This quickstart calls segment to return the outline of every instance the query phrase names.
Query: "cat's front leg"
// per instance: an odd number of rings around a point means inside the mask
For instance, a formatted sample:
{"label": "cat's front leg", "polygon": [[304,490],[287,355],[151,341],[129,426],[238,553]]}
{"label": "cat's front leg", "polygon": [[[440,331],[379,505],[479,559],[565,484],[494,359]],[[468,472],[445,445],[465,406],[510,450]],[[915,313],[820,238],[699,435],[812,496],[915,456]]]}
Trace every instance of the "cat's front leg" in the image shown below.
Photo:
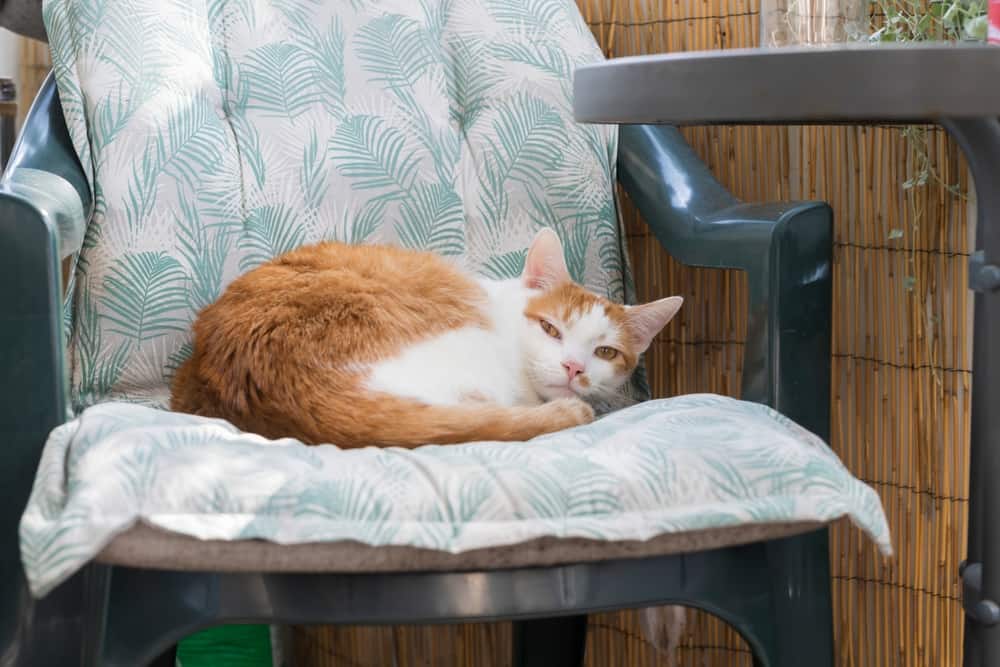
{"label": "cat's front leg", "polygon": [[541,434],[552,432],[590,423],[594,420],[595,412],[591,406],[579,398],[563,398],[545,403],[532,409],[535,413],[541,426]]}

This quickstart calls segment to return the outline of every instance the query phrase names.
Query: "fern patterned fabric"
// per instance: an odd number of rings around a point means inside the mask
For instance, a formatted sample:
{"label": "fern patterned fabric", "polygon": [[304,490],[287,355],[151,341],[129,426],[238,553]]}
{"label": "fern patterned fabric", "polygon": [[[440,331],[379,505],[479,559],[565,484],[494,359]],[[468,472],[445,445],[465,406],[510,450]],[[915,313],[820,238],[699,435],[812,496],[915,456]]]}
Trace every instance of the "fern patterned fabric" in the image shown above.
{"label": "fern patterned fabric", "polygon": [[283,543],[354,540],[373,545],[404,545],[459,552],[548,536],[640,541],[665,533],[757,523],[827,521],[848,515],[887,551],[891,548],[885,518],[875,492],[851,476],[821,441],[766,407],[715,396],[689,396],[632,406],[589,425],[525,443],[483,443],[413,450],[313,448],[242,433],[225,422],[164,411],[171,372],[189,353],[189,328],[195,314],[239,274],[282,252],[319,239],[392,243],[455,255],[473,269],[497,278],[518,274],[528,242],[540,226],[555,227],[567,248],[570,273],[589,287],[621,300],[628,284],[613,196],[615,128],[573,124],[570,101],[572,69],[601,55],[572,0],[45,0],[44,13],[64,113],[94,193],[95,209],[77,259],[68,320],[72,399],[79,416],[50,434],[21,528],[21,552],[33,593],[43,595],[94,557],[112,538],[139,521],[193,537],[235,540],[257,538]]}
{"label": "fern patterned fabric", "polygon": [[291,440],[272,441],[240,432],[227,423],[127,404],[100,404],[54,432],[46,448],[21,530],[22,556],[33,593],[43,595],[96,555],[111,538],[137,521],[203,539],[264,539],[286,544],[349,539],[372,545],[407,545],[455,552],[516,543],[543,536],[641,541],[665,533],[758,523],[832,520],[847,515],[888,553],[892,550],[886,521],[877,494],[852,476],[822,441],[766,406],[712,395],[692,395],[641,403],[584,426],[521,444],[483,443],[412,450],[370,448],[344,451],[331,446],[304,447]]}
{"label": "fern patterned fabric", "polygon": [[626,280],[613,192],[617,129],[573,123],[570,90],[574,66],[603,57],[571,0],[45,0],[44,13],[60,95],[71,134],[94,191],[95,207],[75,272],[70,327],[71,400],[76,411],[108,399],[165,406],[171,372],[190,354],[189,327],[197,310],[214,300],[233,278],[280,253],[312,241],[384,242],[457,256],[472,270],[494,277],[516,276],[533,233],[546,224],[556,229],[567,247],[570,273],[589,287],[621,301]]}

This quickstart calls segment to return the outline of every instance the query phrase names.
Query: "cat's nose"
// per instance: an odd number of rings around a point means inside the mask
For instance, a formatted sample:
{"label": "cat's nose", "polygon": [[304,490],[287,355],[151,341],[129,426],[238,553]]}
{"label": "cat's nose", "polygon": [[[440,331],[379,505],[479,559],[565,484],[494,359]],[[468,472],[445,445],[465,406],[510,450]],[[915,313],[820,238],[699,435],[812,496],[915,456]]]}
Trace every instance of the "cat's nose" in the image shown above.
{"label": "cat's nose", "polygon": [[584,370],[583,364],[573,360],[566,360],[561,363],[567,374],[568,380],[572,381],[577,375],[581,374]]}

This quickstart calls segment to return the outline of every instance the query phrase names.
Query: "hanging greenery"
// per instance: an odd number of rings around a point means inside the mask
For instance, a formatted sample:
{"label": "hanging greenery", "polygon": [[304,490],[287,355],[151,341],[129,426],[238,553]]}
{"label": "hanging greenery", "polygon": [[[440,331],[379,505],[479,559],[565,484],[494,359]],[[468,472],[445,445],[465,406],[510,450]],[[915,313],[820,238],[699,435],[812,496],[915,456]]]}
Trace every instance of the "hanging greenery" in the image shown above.
{"label": "hanging greenery", "polygon": [[941,0],[929,2],[925,0],[876,0],[871,40],[883,42],[943,41],[984,41],[987,34],[987,0]]}
{"label": "hanging greenery", "polygon": [[[870,40],[876,42],[963,41],[985,41],[987,34],[987,0],[875,0]],[[903,128],[902,133],[907,143],[910,155],[908,176],[901,186],[910,193],[908,200],[911,210],[912,229],[914,233],[924,221],[924,211],[915,204],[917,198],[912,190],[930,185],[944,185],[954,196],[963,196],[957,184],[943,183],[930,156],[928,145],[928,127],[915,125]],[[905,235],[904,229],[894,228],[888,232],[888,240],[902,239]],[[911,274],[903,278],[906,289],[913,292],[917,281]]]}

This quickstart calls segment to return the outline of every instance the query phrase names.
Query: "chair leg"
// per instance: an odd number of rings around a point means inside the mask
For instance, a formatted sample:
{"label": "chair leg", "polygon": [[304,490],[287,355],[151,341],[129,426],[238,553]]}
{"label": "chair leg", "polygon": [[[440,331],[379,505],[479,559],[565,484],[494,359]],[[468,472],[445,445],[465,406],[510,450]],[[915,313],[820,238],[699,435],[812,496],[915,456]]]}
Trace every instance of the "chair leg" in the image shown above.
{"label": "chair leg", "polygon": [[587,624],[587,615],[570,616],[520,621],[513,622],[513,667],[582,667],[586,646]]}
{"label": "chair leg", "polygon": [[753,667],[833,667],[832,617],[827,534],[825,530],[770,542],[766,545],[772,589],[772,609],[770,619],[757,618],[750,620],[762,649],[754,655]]}
{"label": "chair leg", "polygon": [[177,646],[174,645],[163,653],[148,666],[151,667],[176,667],[177,651]]}
{"label": "chair leg", "polygon": [[85,568],[81,574],[83,578],[85,590],[84,597],[84,615],[82,621],[84,632],[81,654],[80,664],[88,667],[101,665],[101,654],[106,635],[109,592],[112,570],[109,566],[93,563]]}

